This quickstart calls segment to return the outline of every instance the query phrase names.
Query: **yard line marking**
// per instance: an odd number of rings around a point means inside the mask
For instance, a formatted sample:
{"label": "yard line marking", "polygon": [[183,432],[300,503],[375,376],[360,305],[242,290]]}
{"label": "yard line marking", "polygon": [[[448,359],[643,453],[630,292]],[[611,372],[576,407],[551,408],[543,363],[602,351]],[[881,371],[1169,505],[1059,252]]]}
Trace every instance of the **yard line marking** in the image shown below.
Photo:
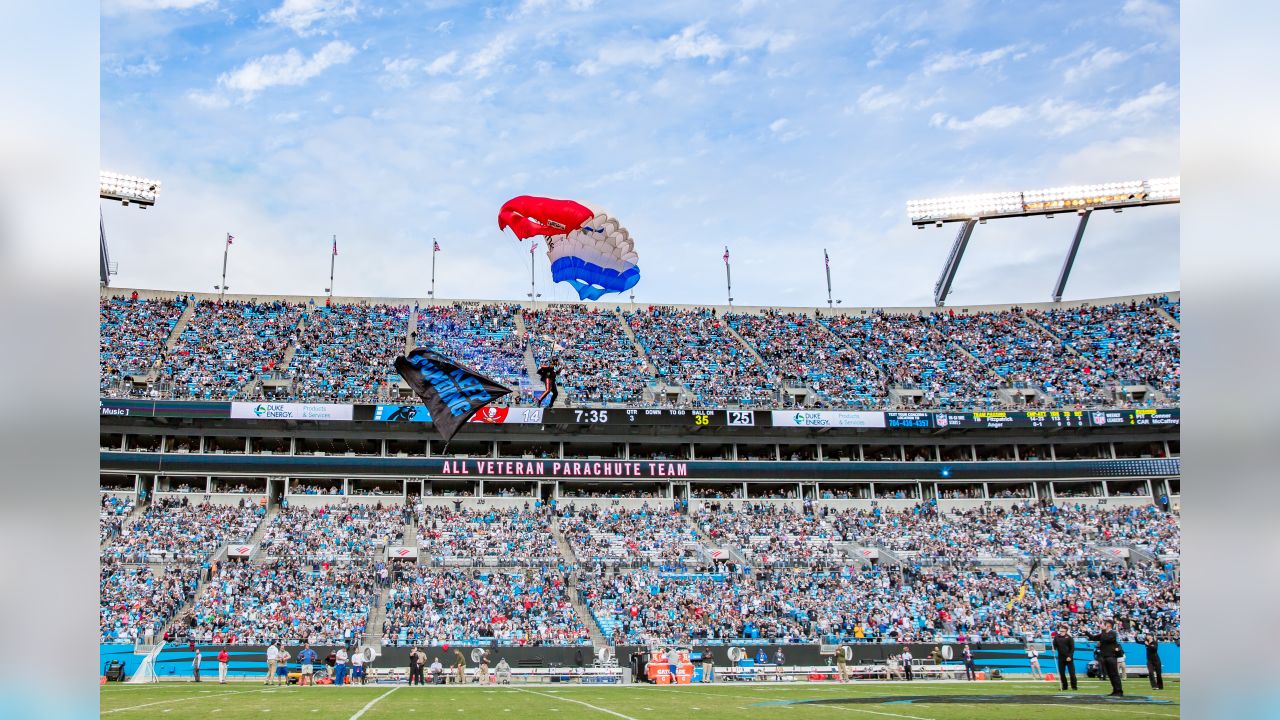
{"label": "yard line marking", "polygon": [[566,697],[560,697],[542,692],[530,690],[524,688],[512,687],[511,689],[517,691],[547,697],[564,702],[569,702],[577,704],[626,720],[637,720],[637,719],[612,710],[581,701]]}
{"label": "yard line marking", "polygon": [[394,692],[401,687],[397,685],[393,687],[385,693],[372,700],[359,710],[355,714],[351,716],[350,720],[357,720],[361,717],[371,708],[380,701]]}
{"label": "yard line marking", "polygon": [[1159,713],[1139,710],[1100,707],[1096,705],[1084,706],[1059,705],[1055,704],[1042,704],[1036,703],[1037,706],[1054,707],[1069,707],[1073,709],[1086,710],[1098,710],[1110,712],[1137,714],[1173,718],[1179,717],[1178,714]]}
{"label": "yard line marking", "polygon": [[[896,717],[905,718],[910,718],[913,720],[934,720],[931,718],[898,713],[893,713],[861,709],[849,708],[837,705],[829,705],[832,707],[843,710]],[[728,697],[751,700],[760,700],[765,698],[740,695],[732,695],[728,694],[700,692],[695,690],[677,690],[675,694],[696,694],[722,698]],[[772,705],[768,707],[777,707],[789,709],[793,709],[804,703],[792,703],[783,705]]]}
{"label": "yard line marking", "polygon": [[[187,701],[197,699],[206,699],[199,695],[160,701],[102,711],[102,714],[108,714],[138,709],[153,706]],[[259,690],[252,690],[248,691],[234,691],[214,694],[214,697],[250,693],[259,693],[265,691]]]}
{"label": "yard line marking", "polygon": [[840,710],[880,715],[884,716],[904,718],[912,718],[915,720],[932,720],[932,719],[919,716],[871,710],[846,707],[838,705],[829,705]]}

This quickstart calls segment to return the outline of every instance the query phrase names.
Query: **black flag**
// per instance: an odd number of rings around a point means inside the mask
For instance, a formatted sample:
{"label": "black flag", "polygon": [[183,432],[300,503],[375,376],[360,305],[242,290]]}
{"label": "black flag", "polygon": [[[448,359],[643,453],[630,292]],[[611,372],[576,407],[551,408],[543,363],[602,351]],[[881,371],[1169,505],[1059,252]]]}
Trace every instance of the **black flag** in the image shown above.
{"label": "black flag", "polygon": [[423,401],[429,410],[432,422],[447,444],[466,421],[484,406],[504,395],[510,394],[511,390],[474,370],[430,350],[420,347],[411,351],[407,357],[398,356],[393,363],[397,371]]}

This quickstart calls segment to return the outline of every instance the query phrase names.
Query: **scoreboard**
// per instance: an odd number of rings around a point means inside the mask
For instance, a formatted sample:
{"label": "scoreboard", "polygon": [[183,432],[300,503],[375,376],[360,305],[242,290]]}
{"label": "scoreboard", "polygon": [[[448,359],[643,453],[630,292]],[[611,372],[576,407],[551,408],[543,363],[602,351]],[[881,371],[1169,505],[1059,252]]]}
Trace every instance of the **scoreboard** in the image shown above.
{"label": "scoreboard", "polygon": [[[473,417],[471,423],[540,426],[570,425],[615,427],[652,426],[682,427],[693,431],[703,427],[718,428],[898,429],[935,430],[962,429],[1057,429],[1062,428],[1179,426],[1180,408],[1060,409],[1013,411],[882,411],[713,409],[701,410],[636,408],[568,408],[486,407]],[[431,422],[427,407],[415,404],[351,405],[289,403],[248,403],[147,400],[100,398],[100,414],[105,417],[148,417],[236,419],[264,422],[282,421]]]}
{"label": "scoreboard", "polygon": [[757,423],[757,412],[749,410],[705,410],[614,408],[552,408],[543,411],[542,424],[629,425],[651,425],[699,427],[754,427],[768,423]]}

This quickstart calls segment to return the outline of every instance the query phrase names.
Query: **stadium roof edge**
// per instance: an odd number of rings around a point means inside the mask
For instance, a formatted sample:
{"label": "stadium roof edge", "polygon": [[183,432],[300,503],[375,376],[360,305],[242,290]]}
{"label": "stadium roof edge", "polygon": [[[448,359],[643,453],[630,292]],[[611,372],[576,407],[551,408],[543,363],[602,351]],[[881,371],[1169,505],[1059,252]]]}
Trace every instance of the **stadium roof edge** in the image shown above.
{"label": "stadium roof edge", "polygon": [[[1132,301],[1142,301],[1155,297],[1166,296],[1175,300],[1180,299],[1180,291],[1175,290],[1054,302],[1020,302],[946,306],[857,306],[830,308],[819,306],[736,305],[663,303],[636,302],[635,307],[661,306],[680,309],[711,308],[722,314],[728,312],[755,314],[768,310],[809,314],[818,311],[831,315],[857,315],[872,311],[881,311],[892,314],[1002,311],[1015,307],[1040,310],[1102,305]],[[458,303],[526,305],[527,301],[502,299],[462,298],[398,298],[334,295],[331,302],[342,304],[377,304],[411,306],[446,306]],[[100,288],[100,297],[128,295],[136,290],[142,299],[166,299],[178,295],[193,295],[199,300],[218,300],[219,293],[194,292],[181,290],[160,290],[113,286]],[[318,306],[330,299],[327,295],[228,294],[225,300],[262,302],[279,301],[306,303],[313,300]],[[576,305],[606,309],[633,307],[629,302],[544,302],[539,302],[538,307]]]}

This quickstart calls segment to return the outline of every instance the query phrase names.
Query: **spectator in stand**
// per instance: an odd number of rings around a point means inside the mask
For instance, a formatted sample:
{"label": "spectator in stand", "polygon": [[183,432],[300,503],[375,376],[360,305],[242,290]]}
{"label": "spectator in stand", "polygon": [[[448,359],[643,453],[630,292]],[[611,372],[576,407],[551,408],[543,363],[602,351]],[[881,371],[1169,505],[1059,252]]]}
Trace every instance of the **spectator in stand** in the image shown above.
{"label": "spectator in stand", "polygon": [[626,334],[617,314],[576,305],[539,311],[523,310],[523,321],[529,332],[529,339],[535,361],[543,365],[554,357],[562,369],[561,379],[569,403],[577,405],[611,403],[626,403],[638,401],[650,378],[643,360]]}

